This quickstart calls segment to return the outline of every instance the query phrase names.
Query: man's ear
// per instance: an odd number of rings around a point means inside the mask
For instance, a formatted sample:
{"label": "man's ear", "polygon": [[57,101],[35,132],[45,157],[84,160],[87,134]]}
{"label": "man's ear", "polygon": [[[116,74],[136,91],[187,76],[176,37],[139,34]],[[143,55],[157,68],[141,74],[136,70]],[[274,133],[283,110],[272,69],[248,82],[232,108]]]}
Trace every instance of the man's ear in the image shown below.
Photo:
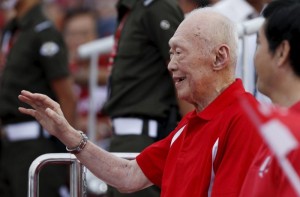
{"label": "man's ear", "polygon": [[276,54],[275,54],[278,60],[277,62],[277,66],[282,66],[286,64],[289,60],[290,50],[290,45],[288,41],[287,40],[283,40],[285,41],[282,41],[276,50]]}
{"label": "man's ear", "polygon": [[229,57],[229,47],[226,45],[220,45],[216,50],[214,66],[213,69],[216,70],[220,70],[227,66],[228,65]]}

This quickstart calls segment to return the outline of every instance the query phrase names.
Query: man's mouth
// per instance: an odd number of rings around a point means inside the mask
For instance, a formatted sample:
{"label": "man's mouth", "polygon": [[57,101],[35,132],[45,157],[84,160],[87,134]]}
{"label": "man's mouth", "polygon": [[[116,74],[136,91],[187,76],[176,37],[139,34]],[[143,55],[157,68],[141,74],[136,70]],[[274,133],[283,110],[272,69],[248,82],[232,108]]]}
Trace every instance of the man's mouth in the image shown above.
{"label": "man's mouth", "polygon": [[177,84],[185,80],[187,78],[183,77],[173,77],[173,79],[175,83],[176,84]]}

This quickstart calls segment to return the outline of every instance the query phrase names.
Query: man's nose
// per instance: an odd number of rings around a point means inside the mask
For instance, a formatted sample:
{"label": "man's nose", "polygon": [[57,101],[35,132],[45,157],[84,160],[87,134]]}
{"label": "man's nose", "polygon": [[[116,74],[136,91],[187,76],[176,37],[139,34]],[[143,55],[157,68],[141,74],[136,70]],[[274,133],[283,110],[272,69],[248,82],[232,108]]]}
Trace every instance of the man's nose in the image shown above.
{"label": "man's nose", "polygon": [[171,72],[175,71],[177,68],[174,58],[171,58],[168,64],[168,70]]}

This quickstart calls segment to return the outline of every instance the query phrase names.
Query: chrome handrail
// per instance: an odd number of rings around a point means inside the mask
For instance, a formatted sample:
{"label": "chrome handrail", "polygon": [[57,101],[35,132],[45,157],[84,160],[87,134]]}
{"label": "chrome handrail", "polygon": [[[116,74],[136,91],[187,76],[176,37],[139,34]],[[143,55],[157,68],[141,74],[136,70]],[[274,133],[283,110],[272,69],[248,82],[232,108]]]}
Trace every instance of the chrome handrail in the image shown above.
{"label": "chrome handrail", "polygon": [[[77,158],[73,154],[67,153],[47,153],[49,154],[44,154],[36,158],[31,164],[28,175],[28,197],[39,197],[39,173],[43,167],[49,164],[71,164],[70,173],[70,197],[79,197],[83,196],[84,192],[85,192],[84,187],[83,179],[84,167]],[[111,153],[119,157],[129,159],[134,159],[139,153]]]}

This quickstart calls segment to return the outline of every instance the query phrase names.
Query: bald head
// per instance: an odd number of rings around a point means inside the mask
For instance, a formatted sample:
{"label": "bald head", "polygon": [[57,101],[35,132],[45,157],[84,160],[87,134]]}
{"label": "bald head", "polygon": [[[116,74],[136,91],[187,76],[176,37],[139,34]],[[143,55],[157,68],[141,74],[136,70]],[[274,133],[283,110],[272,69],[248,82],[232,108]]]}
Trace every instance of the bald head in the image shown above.
{"label": "bald head", "polygon": [[208,105],[213,100],[235,80],[235,68],[237,56],[237,49],[238,35],[234,24],[229,19],[222,15],[215,12],[210,8],[201,8],[190,13],[180,25],[169,42],[170,48],[170,61],[168,68],[172,75],[176,83],[178,97],[192,103],[200,111]]}
{"label": "bald head", "polygon": [[236,63],[237,59],[237,50],[238,36],[235,24],[229,19],[221,14],[214,11],[210,8],[201,8],[193,11],[189,14],[181,24],[177,30],[177,31],[181,32],[182,31],[196,41],[201,40],[205,42],[205,46],[201,45],[197,45],[198,47],[202,47],[204,51],[208,53],[217,45],[224,44],[228,45],[230,52],[231,65],[235,68]]}

